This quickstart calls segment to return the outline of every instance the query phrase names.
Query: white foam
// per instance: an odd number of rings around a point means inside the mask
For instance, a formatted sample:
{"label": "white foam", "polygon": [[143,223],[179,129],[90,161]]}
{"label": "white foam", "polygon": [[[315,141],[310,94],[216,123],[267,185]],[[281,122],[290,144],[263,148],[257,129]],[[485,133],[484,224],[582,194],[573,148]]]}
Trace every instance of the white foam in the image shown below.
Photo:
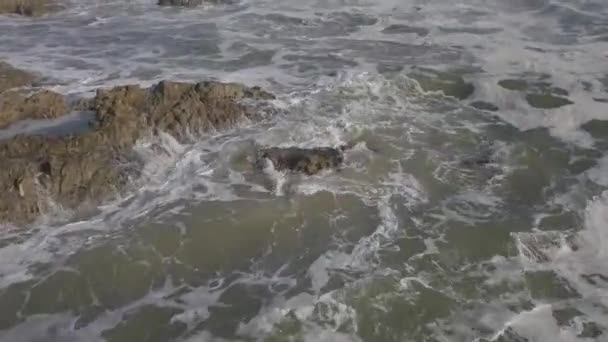
{"label": "white foam", "polygon": [[592,168],[586,172],[589,179],[598,184],[604,186],[608,186],[608,156],[605,156],[598,160],[598,165]]}
{"label": "white foam", "polygon": [[490,341],[497,341],[507,328],[512,328],[516,333],[532,342],[546,342],[550,341],[563,342],[583,341],[587,339],[580,339],[576,336],[576,332],[560,328],[557,323],[554,317],[551,305],[540,305],[531,310],[523,312],[515,316],[508,322],[503,330],[499,331]]}
{"label": "white foam", "polygon": [[[608,190],[601,195],[590,201],[585,211],[585,221],[584,228],[571,239],[562,232],[520,233],[516,235],[522,263],[526,270],[547,270],[554,271],[579,293],[581,298],[576,308],[585,314],[587,318],[593,321],[606,329],[608,301],[606,294],[608,283],[604,279],[608,273],[608,253],[606,249],[608,242]],[[529,338],[533,341],[585,341],[586,339],[577,337],[581,326],[558,327],[551,315],[551,305],[539,305],[536,309],[515,317],[509,325],[513,327],[525,337]]]}
{"label": "white foam", "polygon": [[[58,225],[51,219],[27,240],[0,248],[0,287],[31,278],[26,266],[63,257],[114,231],[130,227],[134,221],[181,213],[186,203],[243,199],[234,188],[238,183],[262,194],[264,188],[247,177],[248,170],[234,169],[229,158],[241,148],[229,149],[228,144],[250,139],[262,145],[311,147],[343,145],[372,132],[386,149],[377,152],[360,147],[346,153],[345,170],[295,180],[292,190],[304,195],[322,191],[355,195],[368,206],[377,208],[378,220],[374,232],[358,241],[350,253],[327,250],[306,271],[313,290],[288,299],[277,297],[250,322],[244,322],[239,329],[243,334],[262,338],[290,313],[305,322],[302,335],[305,341],[360,341],[353,335],[339,330],[340,323],[356,321],[356,311],[323,290],[335,270],[355,270],[367,275],[388,270],[378,268],[377,253],[408,232],[399,222],[401,205],[410,209],[428,201],[428,194],[416,177],[396,163],[413,155],[418,148],[438,152],[442,147],[420,144],[429,128],[456,136],[460,128],[480,135],[485,130],[467,117],[468,106],[423,91],[403,73],[384,77],[376,72],[378,62],[393,67],[423,63],[436,68],[466,66],[485,70],[465,77],[476,85],[474,99],[493,102],[501,108],[497,115],[522,130],[545,126],[556,136],[589,148],[594,141],[578,127],[592,118],[608,120],[606,107],[592,98],[605,96],[597,77],[605,71],[607,45],[588,34],[570,45],[554,41],[568,36],[559,17],[544,14],[539,10],[551,3],[602,21],[608,6],[594,12],[581,8],[592,1],[517,1],[483,0],[418,2],[393,0],[373,1],[245,1],[240,4],[192,9],[158,9],[150,0],[127,3],[84,1],[61,13],[32,21],[5,16],[0,23],[0,52],[14,65],[39,72],[62,83],[53,89],[68,93],[89,92],[98,87],[129,83],[147,85],[165,78],[194,81],[209,78],[263,85],[278,93],[281,113],[248,130],[212,134],[193,145],[182,145],[164,134],[135,148],[144,162],[143,176],[132,193],[100,207],[100,211],[88,220]],[[587,205],[585,229],[577,235],[577,250],[562,232],[516,234],[523,270],[553,270],[570,282],[585,298],[606,306],[606,289],[581,280],[582,273],[606,272],[607,258],[608,195],[603,195]],[[496,331],[505,324],[534,341],[578,341],[575,331],[556,325],[549,305],[538,304],[533,310],[515,314],[498,301],[479,319]],[[547,72],[553,84],[567,90],[574,105],[552,110],[533,109],[525,103],[522,94],[497,87],[498,79]],[[447,204],[440,220],[456,220],[474,223],[502,210],[502,200],[484,190],[464,189]],[[191,324],[205,318],[219,293],[203,287],[184,297],[184,312],[173,319]],[[33,317],[4,337],[43,336],[48,326],[67,326],[74,316]],[[500,271],[485,284],[499,284],[504,278],[520,279],[521,271],[510,258],[495,257],[491,261]],[[111,327],[121,319],[122,309],[100,320],[92,328],[70,333],[77,340],[95,340],[103,327]],[[379,22],[348,31],[344,21],[331,21],[337,11],[364,14]],[[381,32],[388,23],[428,28],[428,36],[388,35]],[[329,303],[334,308],[329,314],[336,325],[317,325],[309,322],[318,303]],[[585,175],[599,186],[607,186],[605,158]],[[277,185],[275,195],[286,196],[287,175],[269,170]],[[418,255],[442,252],[435,238],[424,238],[426,250]],[[279,13],[296,19],[293,25],[274,22],[267,15]],[[324,61],[299,62],[310,56],[329,56],[337,66],[323,66]],[[585,313],[601,323],[603,313],[575,302]],[[205,332],[188,339],[192,341],[224,341]],[[249,274],[243,282],[274,281],[293,285],[292,280],[260,280]],[[492,34],[467,33],[463,28],[474,30],[498,29]],[[271,51],[257,63],[250,52]],[[146,297],[147,302],[161,301],[161,291]],[[592,90],[584,90],[583,82],[591,83]],[[165,34],[172,39],[157,40]]]}

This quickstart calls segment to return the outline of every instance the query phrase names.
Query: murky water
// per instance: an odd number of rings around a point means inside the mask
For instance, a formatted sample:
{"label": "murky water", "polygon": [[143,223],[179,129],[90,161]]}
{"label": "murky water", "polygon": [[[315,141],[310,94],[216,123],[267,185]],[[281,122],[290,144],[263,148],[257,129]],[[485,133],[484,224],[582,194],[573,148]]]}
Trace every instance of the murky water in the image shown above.
{"label": "murky water", "polygon": [[[608,341],[608,124],[608,4],[601,0],[433,1],[271,1],[245,0],[226,4],[187,9],[159,8],[151,1],[74,1],[67,11],[37,19],[0,17],[0,55],[16,66],[41,72],[59,92],[88,95],[95,87],[134,82],[147,84],[166,78],[181,80],[220,79],[264,86],[278,95],[274,110],[261,122],[245,123],[229,131],[210,134],[193,145],[180,145],[167,135],[158,138],[166,153],[152,152],[151,141],[141,141],[137,150],[148,162],[138,191],[102,206],[94,213],[69,213],[60,208],[30,227],[5,227],[0,238],[0,341],[253,341]],[[255,144],[278,146],[333,146],[356,141],[341,170],[310,177],[253,170],[248,160]]]}

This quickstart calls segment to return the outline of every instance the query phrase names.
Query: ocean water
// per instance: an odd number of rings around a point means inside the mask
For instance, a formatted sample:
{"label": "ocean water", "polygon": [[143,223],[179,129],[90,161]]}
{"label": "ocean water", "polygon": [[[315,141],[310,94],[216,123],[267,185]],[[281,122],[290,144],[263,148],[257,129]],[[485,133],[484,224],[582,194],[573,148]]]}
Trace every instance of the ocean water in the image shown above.
{"label": "ocean water", "polygon": [[[185,9],[158,7],[152,0],[114,1],[72,0],[65,11],[34,19],[11,16],[0,17],[0,56],[17,67],[41,73],[50,89],[75,96],[91,96],[95,88],[131,83],[147,85],[163,79],[194,81],[213,79],[263,86],[278,96],[260,122],[245,122],[227,131],[210,133],[191,145],[182,145],[167,134],[138,143],[136,150],[146,161],[142,178],[133,181],[137,189],[90,212],[72,212],[49,201],[54,210],[29,227],[2,226],[0,234],[0,341],[241,341],[390,342],[397,341],[554,342],[608,341],[608,3],[602,0],[435,0],[431,1],[391,0],[240,0]],[[315,147],[353,143],[342,168],[310,177],[253,168],[250,161],[256,145]],[[23,122],[0,132],[3,139],[22,132],[61,134],[61,122]],[[64,119],[76,127],[82,118],[77,113]],[[487,102],[483,111],[475,102]]]}

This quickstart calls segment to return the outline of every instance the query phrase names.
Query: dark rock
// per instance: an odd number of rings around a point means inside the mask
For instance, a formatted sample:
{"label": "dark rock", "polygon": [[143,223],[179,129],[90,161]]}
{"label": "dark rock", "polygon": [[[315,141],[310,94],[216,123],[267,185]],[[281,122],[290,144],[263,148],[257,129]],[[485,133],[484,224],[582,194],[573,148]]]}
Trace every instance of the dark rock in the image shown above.
{"label": "dark rock", "polygon": [[552,95],[550,94],[526,94],[526,100],[530,106],[535,108],[546,109],[553,109],[573,104],[573,102],[566,98]]}
{"label": "dark rock", "polygon": [[525,98],[528,104],[534,108],[547,109],[553,109],[573,104],[573,102],[563,96],[565,96],[569,94],[567,90],[553,86],[551,83],[544,80],[547,77],[541,77],[541,80],[534,81],[530,81],[523,79],[509,79],[501,80],[497,83],[500,87],[513,91],[526,92]]}
{"label": "dark rock", "polygon": [[415,27],[404,25],[396,24],[394,24],[389,26],[382,30],[382,33],[387,34],[415,34],[419,36],[424,36],[428,35],[429,31],[428,29],[421,27]]}
{"label": "dark rock", "polygon": [[507,79],[503,80],[499,80],[498,85],[505,89],[515,91],[524,91],[528,89],[528,84],[525,80],[511,79]]}
{"label": "dark rock", "polygon": [[289,171],[300,172],[309,175],[313,175],[323,170],[339,168],[343,161],[343,148],[320,147],[308,149],[293,147],[287,148],[270,148],[262,149],[259,153],[258,165],[263,167],[264,159],[271,161],[275,169],[282,171]]}
{"label": "dark rock", "polygon": [[[25,71],[14,68],[10,65],[4,62],[0,62],[0,93],[12,88],[21,87],[29,85],[35,80],[35,76]],[[0,0],[0,9],[2,3]]]}
{"label": "dark rock", "polygon": [[475,101],[470,104],[470,105],[475,108],[480,110],[496,112],[500,109],[494,104],[488,102],[482,101]]}
{"label": "dark rock", "polygon": [[[83,204],[96,204],[126,187],[130,179],[137,178],[141,165],[131,150],[137,140],[147,135],[164,131],[183,141],[213,128],[227,128],[245,117],[252,117],[253,111],[242,100],[250,99],[254,100],[271,99],[272,95],[256,87],[250,88],[237,84],[210,82],[194,84],[163,81],[147,90],[135,85],[121,86],[110,89],[98,90],[96,96],[87,104],[95,113],[95,123],[91,130],[79,135],[71,135],[59,137],[31,136],[22,135],[0,142],[0,165],[4,166],[0,177],[0,222],[27,223],[49,210],[52,201],[68,208],[76,208]],[[39,111],[44,102],[30,100],[33,109],[27,113]]]}
{"label": "dark rock", "polygon": [[0,0],[0,14],[15,14],[27,16],[39,16],[62,9],[60,6],[52,0]]}
{"label": "dark rock", "polygon": [[587,338],[596,339],[605,333],[604,332],[603,330],[597,323],[593,322],[584,322],[583,325],[583,330],[578,336],[582,338]]}
{"label": "dark rock", "polygon": [[159,0],[157,5],[164,6],[172,6],[191,7],[200,5],[204,2],[201,0]]}
{"label": "dark rock", "polygon": [[158,0],[158,5],[163,6],[189,7],[193,7],[201,5],[204,3],[218,3],[221,1],[219,0]]}
{"label": "dark rock", "polygon": [[581,128],[590,134],[593,138],[598,139],[604,139],[608,140],[608,121],[604,120],[593,119],[581,125]]}

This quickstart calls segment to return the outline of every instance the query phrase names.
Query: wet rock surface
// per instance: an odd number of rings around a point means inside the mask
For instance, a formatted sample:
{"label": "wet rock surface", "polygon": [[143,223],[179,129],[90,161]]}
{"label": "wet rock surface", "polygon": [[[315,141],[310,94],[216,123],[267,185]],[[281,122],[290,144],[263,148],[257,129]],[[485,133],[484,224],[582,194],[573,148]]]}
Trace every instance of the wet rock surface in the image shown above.
{"label": "wet rock surface", "polygon": [[0,61],[0,94],[6,90],[13,88],[21,87],[29,85],[34,81],[36,77],[34,75],[22,70],[14,68],[10,64]]}
{"label": "wet rock surface", "polygon": [[259,158],[257,162],[260,167],[264,166],[265,160],[269,160],[273,164],[274,168],[280,171],[290,171],[302,173],[309,175],[313,175],[325,170],[338,168],[342,163],[344,159],[343,152],[344,148],[321,147],[313,148],[299,148],[295,147],[281,148],[276,147],[270,148],[260,149]]}
{"label": "wet rock surface", "polygon": [[193,7],[201,5],[206,3],[209,4],[213,4],[222,2],[224,1],[218,0],[158,0],[157,4],[160,6],[165,6],[188,7]]}
{"label": "wet rock surface", "polygon": [[0,128],[3,128],[17,121],[27,119],[47,119],[56,118],[69,112],[68,104],[63,95],[47,90],[40,91],[30,95],[29,96],[21,92],[11,90],[0,93]]}
{"label": "wet rock surface", "polygon": [[398,24],[394,24],[389,26],[382,30],[382,33],[387,34],[415,34],[422,37],[428,35],[429,31],[428,29],[421,27],[417,27],[405,25]]}
{"label": "wet rock surface", "polygon": [[534,79],[506,79],[498,81],[498,85],[504,89],[511,91],[521,92],[525,92],[525,100],[531,107],[541,109],[554,109],[573,104],[575,103],[567,98],[569,94],[567,90],[554,86],[547,80],[547,75],[542,75]]}
{"label": "wet rock surface", "polygon": [[62,9],[58,4],[51,0],[0,0],[0,14],[14,14],[28,16],[40,16],[52,12]]}
{"label": "wet rock surface", "polygon": [[173,6],[192,7],[197,6],[202,4],[204,0],[159,0],[157,5],[164,6]]}
{"label": "wet rock surface", "polygon": [[32,86],[36,80],[36,76],[23,70],[17,69],[6,63],[0,61],[0,129],[5,128],[15,122],[26,119],[50,119],[58,117],[68,113],[70,111],[68,102],[63,95],[47,90],[39,90],[29,94],[25,89],[18,89]]}
{"label": "wet rock surface", "polygon": [[526,100],[529,105],[535,108],[546,109],[551,109],[558,108],[569,105],[573,104],[573,102],[566,98],[549,94],[526,94]]}
{"label": "wet rock surface", "polygon": [[435,70],[424,68],[417,68],[412,72],[407,75],[416,80],[424,91],[440,91],[447,96],[450,96],[462,100],[466,99],[474,93],[475,89],[473,84],[466,82],[461,75],[457,73],[437,71]]}
{"label": "wet rock surface", "polygon": [[470,105],[475,108],[481,110],[495,112],[499,110],[499,107],[492,103],[483,101],[475,101],[470,104]]}
{"label": "wet rock surface", "polygon": [[[241,100],[272,100],[272,95],[256,87],[251,88],[237,84],[209,82],[195,84],[164,81],[148,89],[135,85],[121,86],[109,89],[100,89],[92,100],[80,103],[96,113],[92,129],[84,134],[53,137],[34,135],[22,135],[0,142],[0,163],[5,170],[0,175],[0,190],[4,194],[0,199],[0,222],[28,223],[57,204],[69,208],[76,208],[84,204],[95,204],[126,187],[130,181],[138,176],[141,164],[131,149],[139,138],[162,131],[171,134],[181,141],[197,136],[211,128],[218,129],[230,127],[245,117],[253,117],[254,111]],[[42,92],[23,99],[19,108],[28,108],[24,115],[28,116],[61,113],[66,101],[59,95],[48,92]],[[53,107],[55,111],[44,110],[47,102],[61,104]]]}

